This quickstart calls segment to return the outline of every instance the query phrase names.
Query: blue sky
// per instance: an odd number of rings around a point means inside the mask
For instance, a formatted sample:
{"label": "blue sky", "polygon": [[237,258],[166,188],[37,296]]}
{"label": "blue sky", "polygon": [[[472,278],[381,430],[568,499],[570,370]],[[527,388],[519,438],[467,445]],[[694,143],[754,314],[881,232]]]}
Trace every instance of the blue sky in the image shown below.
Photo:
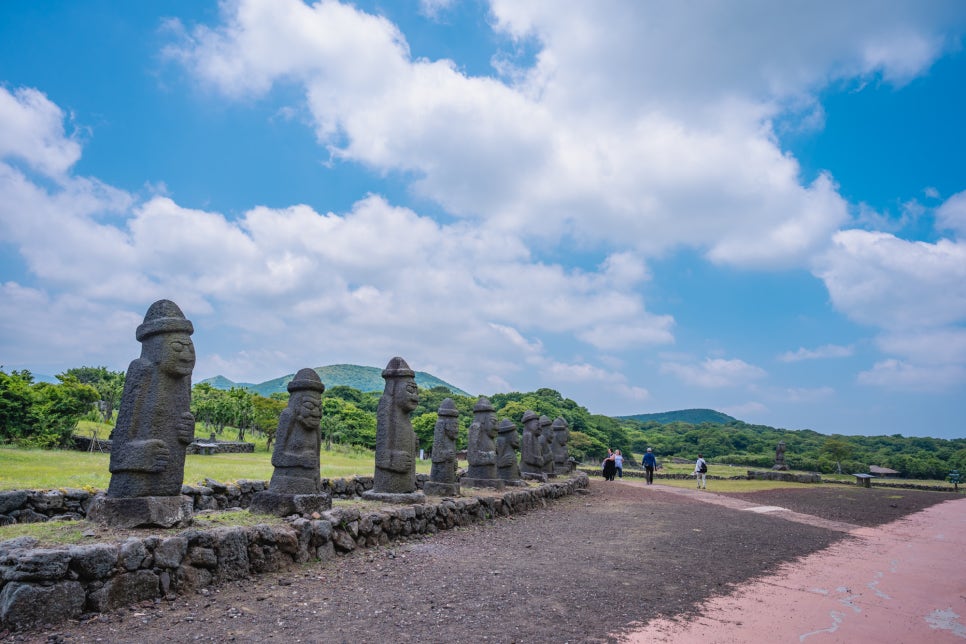
{"label": "blue sky", "polygon": [[753,423],[828,433],[966,437],[966,59],[966,4],[959,2],[674,3],[517,1],[304,3],[297,0],[210,2],[14,2],[0,3],[0,365],[49,375],[83,364],[122,370],[140,352],[133,331],[154,299],[174,299],[195,324],[196,380],[216,375],[256,382],[315,366],[345,362],[382,367],[394,354],[474,394],[553,387],[597,413],[619,415],[708,406]]}

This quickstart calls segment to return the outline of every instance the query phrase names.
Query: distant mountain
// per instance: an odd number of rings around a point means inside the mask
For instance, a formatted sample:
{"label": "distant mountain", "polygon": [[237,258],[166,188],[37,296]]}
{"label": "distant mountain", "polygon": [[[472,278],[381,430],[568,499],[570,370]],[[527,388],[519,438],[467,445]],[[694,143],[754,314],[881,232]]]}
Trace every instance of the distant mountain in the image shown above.
{"label": "distant mountain", "polygon": [[706,422],[720,424],[726,424],[738,420],[728,415],[711,409],[689,409],[647,414],[641,414],[618,417],[622,419],[638,420],[643,422],[654,421],[663,424],[674,422],[682,422],[695,425]]}
{"label": "distant mountain", "polygon": [[[340,385],[354,388],[366,392],[383,390],[385,382],[381,375],[381,368],[342,364],[314,368],[327,388]],[[288,383],[294,378],[294,374],[290,374],[257,384],[245,383],[236,383],[220,375],[201,381],[217,389],[228,390],[233,387],[246,389],[266,397],[278,392],[286,392]],[[441,386],[458,395],[470,395],[462,390],[428,373],[416,371],[415,378],[417,385],[425,389]]]}

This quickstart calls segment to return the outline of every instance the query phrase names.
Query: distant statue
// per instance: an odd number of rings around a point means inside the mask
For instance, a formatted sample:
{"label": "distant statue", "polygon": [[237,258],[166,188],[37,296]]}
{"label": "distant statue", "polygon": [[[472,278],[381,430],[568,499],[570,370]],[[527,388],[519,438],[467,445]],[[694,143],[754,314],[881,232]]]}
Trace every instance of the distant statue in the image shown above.
{"label": "distant statue", "polygon": [[533,478],[545,479],[543,472],[544,462],[542,448],[540,444],[541,430],[539,416],[531,410],[527,410],[522,417],[523,428],[523,434],[521,448],[521,470],[524,475],[529,475]]}
{"label": "distant statue", "polygon": [[437,413],[438,417],[434,430],[434,439],[431,456],[432,462],[430,476],[430,480],[425,483],[423,489],[426,494],[432,494],[437,496],[458,495],[460,490],[457,474],[458,461],[456,453],[456,443],[459,426],[458,419],[459,413],[452,399],[447,398],[442,401]]}
{"label": "distant statue", "polygon": [[293,514],[310,515],[314,512],[320,512],[331,508],[331,497],[322,491],[320,475],[321,427],[321,395],[326,388],[313,368],[300,369],[287,386],[290,395],[287,407],[280,415],[272,458],[274,469],[267,491],[257,493],[252,499],[249,510],[253,513],[286,516]]}
{"label": "distant statue", "polygon": [[287,407],[280,415],[271,462],[274,469],[268,491],[287,494],[318,494],[321,490],[320,472],[321,396],[325,388],[318,375],[313,369],[305,368],[299,371],[287,386],[290,396]]}
{"label": "distant statue", "polygon": [[468,447],[467,451],[468,469],[461,483],[473,487],[503,487],[497,475],[495,438],[497,434],[497,424],[495,411],[489,399],[481,395],[474,406],[474,421],[471,425],[468,432]]}
{"label": "distant statue", "polygon": [[781,441],[777,444],[776,449],[775,464],[772,469],[781,471],[788,470],[788,468],[785,462],[785,445],[784,441]]}
{"label": "distant statue", "polygon": [[142,343],[141,356],[129,364],[114,432],[109,468],[112,475],[107,493],[107,497],[180,497],[183,480],[186,448],[194,438],[194,418],[190,411],[191,377],[195,361],[195,349],[190,337],[194,327],[174,302],[160,299],[150,306],[141,325],[136,329],[136,339]]}
{"label": "distant statue", "polygon": [[553,437],[552,422],[548,416],[542,415],[539,421],[541,432],[539,439],[540,448],[543,459],[543,473],[550,477],[555,477],[554,460],[551,443]]}
{"label": "distant statue", "polygon": [[499,478],[511,484],[522,480],[521,473],[517,458],[517,451],[520,447],[520,437],[515,423],[509,419],[504,418],[500,422],[497,429],[498,435],[496,442],[496,450],[497,472]]}
{"label": "distant statue", "polygon": [[567,444],[569,440],[569,431],[567,421],[562,417],[557,417],[552,424],[553,434],[551,445],[554,461],[554,467],[555,473],[563,475],[569,474],[571,470],[571,466]]}

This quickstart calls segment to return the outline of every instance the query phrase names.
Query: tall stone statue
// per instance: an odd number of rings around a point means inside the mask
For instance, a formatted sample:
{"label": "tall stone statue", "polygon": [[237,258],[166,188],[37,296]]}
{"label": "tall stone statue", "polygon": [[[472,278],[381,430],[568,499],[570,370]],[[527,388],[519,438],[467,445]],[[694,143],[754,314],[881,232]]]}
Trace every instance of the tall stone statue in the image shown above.
{"label": "tall stone statue", "polygon": [[775,463],[772,469],[775,470],[782,471],[789,470],[785,462],[785,445],[784,441],[780,441],[776,447]]}
{"label": "tall stone statue", "polygon": [[174,302],[160,299],[150,306],[141,325],[137,327],[135,337],[142,345],[140,357],[129,364],[113,438],[109,468],[112,475],[107,494],[91,507],[92,520],[124,527],[170,527],[190,522],[190,503],[186,508],[181,497],[186,449],[194,437],[194,418],[190,411],[191,377],[195,361],[195,350],[191,338],[193,326]]}
{"label": "tall stone statue", "polygon": [[548,416],[542,415],[539,420],[541,431],[539,441],[541,452],[543,459],[543,472],[549,478],[555,477],[554,460],[551,444],[553,436],[552,422]]}
{"label": "tall stone statue", "polygon": [[540,443],[541,431],[539,416],[531,410],[527,410],[522,417],[522,422],[524,426],[521,449],[521,463],[520,467],[524,478],[536,479],[545,481],[547,477],[543,473],[543,455]]}
{"label": "tall stone statue", "polygon": [[472,487],[488,487],[503,488],[503,483],[497,475],[495,439],[497,435],[497,424],[495,410],[487,397],[480,396],[474,407],[474,421],[471,425],[468,432],[468,445],[467,454],[468,466],[466,474],[462,480],[463,484]]}
{"label": "tall stone statue", "polygon": [[431,457],[432,461],[430,480],[424,483],[423,489],[424,493],[439,496],[454,496],[460,494],[460,488],[457,476],[457,467],[456,442],[459,426],[458,419],[459,413],[452,399],[446,398],[442,402],[438,410],[438,418],[434,430],[434,440]]}
{"label": "tall stone statue", "polygon": [[321,395],[326,388],[313,368],[300,369],[287,386],[290,396],[287,407],[280,416],[272,458],[274,469],[268,490],[255,495],[251,501],[250,512],[283,516],[294,514],[305,515],[331,509],[331,498],[322,492],[320,475],[321,427]]}
{"label": "tall stone statue", "polygon": [[566,420],[562,417],[557,417],[552,424],[553,433],[551,445],[554,461],[554,470],[557,475],[569,475],[571,468],[567,446],[569,439],[569,429]]}
{"label": "tall stone statue", "polygon": [[498,434],[496,445],[497,473],[499,478],[511,485],[516,485],[523,481],[517,458],[517,451],[520,447],[520,437],[515,423],[509,419],[503,418],[497,428]]}
{"label": "tall stone statue", "polygon": [[415,381],[415,373],[401,357],[393,357],[381,374],[386,384],[377,408],[377,421],[374,484],[373,488],[362,495],[367,499],[403,503],[413,503],[425,500],[425,495],[416,487],[415,466],[418,440],[412,426],[410,414],[419,404],[418,388]]}

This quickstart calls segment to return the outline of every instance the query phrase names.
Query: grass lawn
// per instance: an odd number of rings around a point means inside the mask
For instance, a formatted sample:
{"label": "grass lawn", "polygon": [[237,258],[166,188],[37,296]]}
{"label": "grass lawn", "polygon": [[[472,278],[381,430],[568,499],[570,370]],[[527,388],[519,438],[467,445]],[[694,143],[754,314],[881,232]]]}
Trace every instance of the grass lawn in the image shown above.
{"label": "grass lawn", "polygon": [[[62,450],[29,450],[0,445],[0,490],[25,489],[58,489],[63,488],[106,489],[110,481],[109,454]],[[225,483],[241,479],[270,480],[273,470],[268,452],[257,451],[249,454],[187,455],[185,469],[185,483],[194,484],[209,478]],[[354,449],[335,448],[330,451],[322,451],[320,461],[321,477],[326,478],[345,478],[357,475],[372,476],[374,468],[374,454],[369,451]],[[428,474],[431,464],[429,460],[417,461],[416,472]]]}

